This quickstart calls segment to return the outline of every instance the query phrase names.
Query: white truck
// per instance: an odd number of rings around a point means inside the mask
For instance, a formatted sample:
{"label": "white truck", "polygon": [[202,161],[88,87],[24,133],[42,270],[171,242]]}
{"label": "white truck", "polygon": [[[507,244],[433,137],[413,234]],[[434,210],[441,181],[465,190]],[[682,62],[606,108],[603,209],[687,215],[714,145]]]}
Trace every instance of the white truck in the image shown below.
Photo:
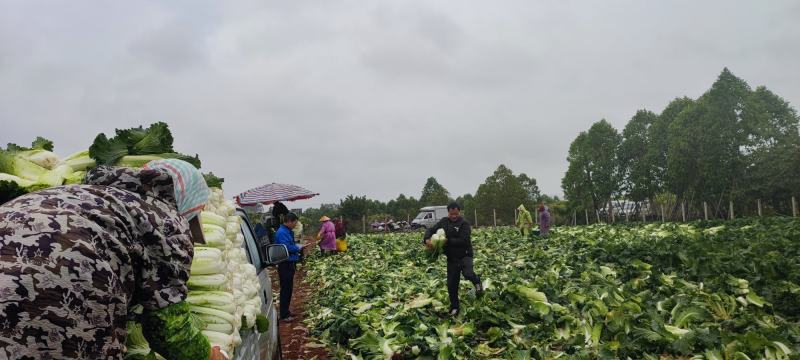
{"label": "white truck", "polygon": [[443,218],[447,217],[448,213],[447,206],[428,206],[420,209],[419,214],[412,220],[411,227],[414,228],[424,228],[426,229],[434,225]]}

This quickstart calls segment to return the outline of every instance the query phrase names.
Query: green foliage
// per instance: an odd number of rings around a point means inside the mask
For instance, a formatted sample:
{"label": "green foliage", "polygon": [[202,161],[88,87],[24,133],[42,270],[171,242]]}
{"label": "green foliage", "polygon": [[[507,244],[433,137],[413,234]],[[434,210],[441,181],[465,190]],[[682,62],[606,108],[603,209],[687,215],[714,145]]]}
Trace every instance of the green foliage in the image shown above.
{"label": "green foliage", "polygon": [[451,199],[448,191],[433,177],[429,177],[426,182],[422,190],[421,196],[419,201],[421,206],[432,206],[447,205]]}
{"label": "green foliage", "polygon": [[89,156],[100,165],[117,165],[139,167],[154,158],[176,158],[192,163],[197,169],[201,166],[199,158],[195,155],[194,157],[177,153],[173,150],[173,138],[167,124],[162,122],[152,124],[146,129],[140,126],[135,128],[125,129],[116,129],[116,136],[110,139],[104,134],[98,134],[89,150]]}
{"label": "green foliage", "polygon": [[800,196],[800,164],[800,133],[798,129],[798,114],[786,101],[763,87],[758,87],[748,99],[742,115],[742,127],[747,135],[743,152],[745,167],[744,171],[745,195],[752,198],[760,198],[767,204],[785,214],[791,211],[789,204],[785,200],[789,195]]}
{"label": "green foliage", "polygon": [[165,358],[173,360],[185,360],[208,359],[210,355],[210,344],[208,340],[201,332],[202,324],[196,316],[192,314],[187,303],[183,302],[174,304],[161,309],[143,312],[142,319],[143,334],[148,341],[152,349],[159,354],[163,354]]}
{"label": "green foliage", "polygon": [[743,174],[742,160],[740,152],[740,146],[743,134],[739,131],[741,120],[740,116],[750,92],[749,86],[725,68],[710,90],[679,114],[669,128],[668,175],[676,194],[680,197],[692,193],[701,200],[713,203],[726,196],[730,197],[737,189]]}
{"label": "green foliage", "polygon": [[[695,100],[684,97],[675,99],[658,115],[640,109],[623,130],[621,144],[615,152],[613,131],[608,124],[596,123],[589,131],[579,134],[571,145],[568,157],[569,167],[562,181],[565,196],[573,203],[593,210],[603,207],[608,195],[620,190],[629,201],[653,201],[656,194],[671,192],[676,199],[672,206],[685,202],[708,202],[714,216],[728,216],[727,199],[742,204],[745,200],[761,199],[767,207],[784,214],[791,212],[789,199],[800,191],[800,137],[798,113],[786,101],[762,86],[754,90],[744,81],[725,68],[708,91]],[[606,154],[615,155],[619,162],[619,172],[616,176]],[[622,189],[614,189],[612,179],[622,185]]]}
{"label": "green foliage", "polygon": [[[512,170],[501,164],[478,188],[475,194],[475,206],[482,211],[479,214],[479,223],[488,224],[493,223],[493,208],[497,214],[498,224],[510,225],[514,223],[515,218],[514,211],[521,203],[532,209],[535,201],[534,197],[538,197],[538,188],[534,179],[528,178],[526,174],[514,175]],[[467,218],[471,215],[467,213]]]}
{"label": "green foliage", "polygon": [[657,115],[647,110],[639,110],[628,123],[622,133],[622,142],[618,151],[618,158],[620,162],[620,169],[623,180],[623,191],[627,199],[634,201],[642,201],[652,199],[654,195],[659,189],[655,165],[648,156],[648,150],[651,146],[649,134],[650,128],[657,120]]}
{"label": "green foliage", "polygon": [[127,145],[131,154],[149,154],[168,153],[173,152],[172,148],[173,138],[167,124],[162,122],[152,123],[146,130],[141,127],[120,130],[116,129],[116,135],[123,143]]}
{"label": "green foliage", "polygon": [[143,334],[142,325],[135,321],[128,321],[127,325],[126,352],[124,356],[124,360],[159,360],[164,358],[152,350],[149,345]]}
{"label": "green foliage", "polygon": [[128,154],[128,146],[124,143],[122,139],[113,138],[111,139],[107,138],[105,134],[102,133],[97,135],[89,150],[90,157],[95,160],[98,165],[114,165],[119,159]]}
{"label": "green foliage", "polygon": [[539,202],[542,200],[542,196],[536,180],[535,178],[530,177],[524,173],[520,173],[517,177],[521,185],[526,192],[527,196],[525,204],[534,204]]}
{"label": "green foliage", "polygon": [[0,180],[0,204],[2,204],[12,200],[17,197],[26,194],[28,191],[18,185],[17,182],[6,180]]}
{"label": "green foliage", "polygon": [[[670,191],[674,193],[682,192],[679,188],[675,186],[675,182],[680,179],[668,172],[668,158],[670,146],[669,130],[678,115],[694,103],[694,100],[684,97],[675,99],[669,103],[649,129],[648,136],[649,146],[647,152],[647,161],[653,164],[654,176],[659,188],[665,191]],[[673,176],[673,178],[668,178],[668,175]]]}
{"label": "green foliage", "polygon": [[791,218],[683,224],[651,224],[644,226],[601,225],[552,229],[550,238],[525,241],[514,228],[481,229],[473,232],[476,271],[481,275],[487,292],[478,298],[467,281],[461,284],[461,315],[449,317],[444,262],[430,264],[418,234],[387,234],[351,237],[348,252],[336,257],[313,257],[308,259],[308,277],[317,290],[310,302],[308,325],[312,335],[329,346],[335,357],[387,358],[446,358],[459,359],[492,358],[520,359],[531,358],[672,358],[702,355],[723,358],[787,358],[800,352],[800,268],[795,265],[800,253],[800,222]]}
{"label": "green foliage", "polygon": [[409,217],[413,218],[417,213],[421,207],[420,201],[413,197],[407,197],[403,194],[401,194],[396,198],[386,203],[386,213],[390,214],[394,218],[400,220],[405,220]]}
{"label": "green foliage", "polygon": [[40,149],[50,151],[52,152],[54,149],[54,145],[52,141],[44,138],[42,137],[37,137],[32,143],[31,149]]}
{"label": "green foliage", "polygon": [[30,147],[25,147],[12,143],[7,143],[7,151],[19,152],[33,150],[44,150],[52,152],[54,149],[54,143],[50,140],[46,139],[42,137],[37,137],[32,143]]}
{"label": "green foliage", "polygon": [[217,177],[213,172],[211,172],[203,174],[204,177],[208,187],[222,188],[222,184],[224,183],[224,178]]}
{"label": "green foliage", "polygon": [[[540,201],[558,201],[541,195],[536,180],[523,173],[516,175],[504,165],[500,165],[496,171],[480,186],[476,195],[466,194],[455,199],[462,207],[462,216],[470,222],[474,222],[474,211],[479,209],[480,223],[487,224],[492,222],[492,209],[497,209],[499,223],[514,223],[514,211],[520,203],[531,209]],[[362,218],[366,215],[369,222],[376,220],[382,221],[386,219],[403,220],[415,217],[421,207],[432,205],[446,205],[450,202],[449,193],[433,178],[429,178],[423,191],[428,202],[401,194],[396,198],[385,203],[362,196],[349,195],[341,200],[337,209],[306,209],[303,217],[314,222],[322,215],[333,217],[342,217],[348,222],[348,232],[360,232],[362,228]]]}
{"label": "green foliage", "polygon": [[264,333],[268,331],[269,329],[269,321],[267,317],[261,314],[260,314],[256,316],[256,328],[259,333]]}
{"label": "green foliage", "polygon": [[[342,217],[346,220],[348,227],[348,232],[360,232],[362,229],[362,225],[363,217],[370,214],[384,213],[383,209],[384,205],[377,201],[369,199],[365,196],[360,196],[348,195],[346,198],[341,200],[339,206],[338,213],[337,215]],[[319,219],[311,219],[315,221]]]}
{"label": "green foliage", "polygon": [[562,187],[567,198],[595,210],[605,207],[611,198],[619,192],[622,179],[617,154],[622,138],[609,122],[602,120],[592,125],[589,131],[580,133],[572,143],[570,147],[567,159],[569,163],[568,169],[562,181]]}

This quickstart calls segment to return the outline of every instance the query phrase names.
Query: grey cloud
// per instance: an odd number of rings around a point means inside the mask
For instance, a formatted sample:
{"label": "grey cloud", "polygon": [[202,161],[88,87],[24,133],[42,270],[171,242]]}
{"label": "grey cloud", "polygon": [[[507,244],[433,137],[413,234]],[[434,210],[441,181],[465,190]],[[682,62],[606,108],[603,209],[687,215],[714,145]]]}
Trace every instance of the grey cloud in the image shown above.
{"label": "grey cloud", "polygon": [[163,72],[175,72],[185,70],[189,67],[203,62],[205,55],[202,48],[204,38],[197,39],[190,30],[182,26],[172,25],[151,32],[133,42],[129,47],[131,55],[146,61]]}
{"label": "grey cloud", "polygon": [[28,141],[39,134],[53,139],[61,155],[87,147],[98,132],[166,120],[174,130],[177,150],[201,155],[205,168],[225,177],[229,195],[269,181],[297,183],[323,194],[302,206],[335,201],[350,193],[387,200],[401,193],[418,196],[426,177],[435,176],[455,195],[471,192],[501,163],[536,178],[545,192],[559,195],[569,144],[578,133],[603,117],[619,128],[640,108],[659,112],[674,96],[700,96],[725,66],[754,86],[765,85],[795,105],[800,101],[800,67],[800,25],[795,18],[800,8],[795,1],[617,2],[566,1],[537,3],[525,1],[471,3],[457,2],[376,2],[252,1],[218,3],[209,1],[148,2],[93,5],[38,2],[12,2],[0,4],[0,143]]}

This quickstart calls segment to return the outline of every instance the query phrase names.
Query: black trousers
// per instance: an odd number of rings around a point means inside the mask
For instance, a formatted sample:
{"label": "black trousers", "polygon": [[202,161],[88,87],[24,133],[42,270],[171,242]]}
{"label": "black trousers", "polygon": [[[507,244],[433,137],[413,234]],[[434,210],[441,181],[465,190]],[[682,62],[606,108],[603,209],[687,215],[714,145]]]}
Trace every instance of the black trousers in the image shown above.
{"label": "black trousers", "polygon": [[459,294],[458,294],[461,276],[463,274],[464,278],[472,282],[476,287],[480,284],[480,280],[473,270],[473,257],[465,257],[460,259],[447,258],[447,284],[451,310],[455,309],[459,309]]}
{"label": "black trousers", "polygon": [[293,262],[285,262],[278,264],[278,268],[280,291],[280,318],[285,318],[291,315],[289,311],[293,289],[293,281],[296,270],[296,264]]}

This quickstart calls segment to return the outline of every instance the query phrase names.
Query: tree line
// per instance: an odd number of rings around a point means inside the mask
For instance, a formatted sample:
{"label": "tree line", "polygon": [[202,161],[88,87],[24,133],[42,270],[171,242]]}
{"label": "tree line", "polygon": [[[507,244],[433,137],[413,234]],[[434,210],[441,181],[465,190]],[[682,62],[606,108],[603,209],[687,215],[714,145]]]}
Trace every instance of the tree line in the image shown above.
{"label": "tree line", "polygon": [[318,208],[311,208],[303,211],[303,218],[314,227],[321,215],[344,218],[350,231],[362,231],[362,219],[366,217],[368,224],[374,221],[382,221],[386,219],[402,220],[413,219],[422,207],[446,205],[453,200],[462,205],[462,214],[470,223],[474,223],[476,211],[478,223],[487,225],[493,223],[493,210],[496,210],[498,225],[512,225],[515,218],[514,210],[521,204],[532,210],[539,202],[558,202],[559,198],[553,198],[541,194],[536,180],[524,173],[516,174],[508,167],[502,164],[476,188],[474,195],[470,193],[455,197],[433,177],[429,177],[422,188],[419,198],[402,194],[386,202],[368,198],[364,196],[348,195],[337,204],[324,205]]}
{"label": "tree line", "polygon": [[571,143],[567,157],[568,169],[562,180],[562,188],[572,210],[606,211],[614,201],[627,200],[638,204],[669,204],[674,210],[681,206],[697,207],[705,201],[716,216],[727,216],[731,200],[740,207],[752,208],[751,204],[758,199],[772,212],[786,214],[791,212],[790,197],[800,195],[800,137],[798,112],[784,99],[762,86],[753,89],[744,81],[725,68],[709,89],[697,99],[679,97],[670,102],[660,114],[644,109],[638,110],[628,122],[620,134],[605,118],[595,123],[586,131],[581,132]]}

